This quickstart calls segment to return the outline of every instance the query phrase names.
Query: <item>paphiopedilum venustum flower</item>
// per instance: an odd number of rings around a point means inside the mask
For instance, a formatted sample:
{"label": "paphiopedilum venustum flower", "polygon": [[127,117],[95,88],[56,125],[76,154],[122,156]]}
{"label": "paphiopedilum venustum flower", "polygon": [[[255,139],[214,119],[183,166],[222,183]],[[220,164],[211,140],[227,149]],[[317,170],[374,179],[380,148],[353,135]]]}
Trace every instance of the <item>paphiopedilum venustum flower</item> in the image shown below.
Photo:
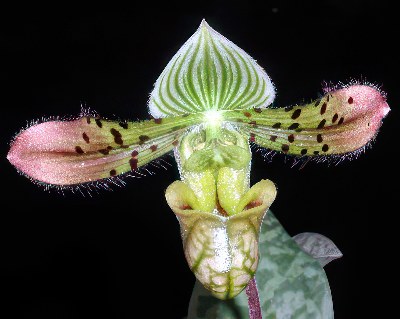
{"label": "paphiopedilum venustum flower", "polygon": [[177,159],[180,169],[182,181],[177,181],[168,187],[166,194],[167,202],[176,215],[180,223],[185,255],[189,265],[199,281],[217,297],[223,299],[234,297],[244,289],[255,273],[258,263],[258,238],[261,225],[264,215],[275,198],[276,194],[276,188],[270,180],[262,180],[249,189],[249,181],[251,154],[247,140],[236,131],[211,124],[200,130],[194,130],[183,137],[177,152]]}
{"label": "paphiopedilum venustum flower", "polygon": [[250,188],[249,177],[251,158],[249,142],[274,151],[303,158],[339,158],[360,152],[376,135],[382,120],[389,110],[385,97],[376,87],[367,84],[355,83],[328,91],[323,97],[304,105],[282,108],[267,107],[274,101],[275,91],[271,81],[262,68],[245,52],[215,31],[203,21],[200,27],[175,55],[157,80],[149,101],[149,110],[154,119],[140,122],[114,121],[87,114],[70,121],[50,121],[34,125],[18,134],[12,144],[7,158],[19,171],[40,184],[74,188],[80,185],[104,185],[121,182],[121,177],[139,172],[147,164],[174,149],[182,181],[173,183],[166,192],[168,202],[180,221],[187,260],[199,280],[219,298],[233,297],[245,287],[257,267],[257,244],[260,221],[275,197],[275,189],[271,181],[262,181]]}

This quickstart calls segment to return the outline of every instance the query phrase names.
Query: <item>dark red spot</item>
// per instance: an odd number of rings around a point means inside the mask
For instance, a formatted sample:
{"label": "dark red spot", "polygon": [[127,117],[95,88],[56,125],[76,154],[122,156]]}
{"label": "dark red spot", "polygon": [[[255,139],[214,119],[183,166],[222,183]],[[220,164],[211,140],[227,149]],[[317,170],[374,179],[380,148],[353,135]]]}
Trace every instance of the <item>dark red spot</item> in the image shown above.
{"label": "dark red spot", "polygon": [[135,170],[137,169],[138,161],[136,158],[131,158],[129,161],[129,165],[130,163],[131,170]]}
{"label": "dark red spot", "polygon": [[88,125],[89,123],[90,125],[91,121],[90,117],[86,117],[86,121]]}
{"label": "dark red spot", "polygon": [[277,129],[281,127],[281,123],[276,123],[271,127]]}
{"label": "dark red spot", "polygon": [[114,140],[116,144],[122,145],[123,143],[122,136],[119,131],[113,128],[111,128],[110,131],[113,136],[114,136]]}
{"label": "dark red spot", "polygon": [[158,146],[157,145],[153,145],[151,146],[150,147],[151,151],[154,152],[157,150]]}
{"label": "dark red spot", "polygon": [[326,120],[324,119],[322,120],[321,121],[317,127],[317,129],[321,129],[325,126]]}
{"label": "dark red spot", "polygon": [[338,123],[338,125],[342,124],[344,121],[344,117],[341,117]]}
{"label": "dark red spot", "polygon": [[321,106],[320,114],[323,115],[326,111],[327,107],[327,103],[323,103],[322,108]]}
{"label": "dark red spot", "polygon": [[351,104],[354,102],[352,97],[349,97],[348,99],[348,103]]}
{"label": "dark red spot", "polygon": [[330,96],[328,93],[327,98],[327,102],[329,102]]}
{"label": "dark red spot", "polygon": [[301,151],[301,155],[303,155],[307,154],[307,149],[302,149]]}
{"label": "dark red spot", "polygon": [[316,107],[320,104],[321,100],[322,99],[318,99],[318,101],[317,99],[314,105]]}
{"label": "dark red spot", "polygon": [[82,136],[86,143],[89,143],[90,141],[88,135],[84,132],[82,135]]}
{"label": "dark red spot", "polygon": [[137,150],[133,150],[131,154],[132,158],[133,157],[139,156],[137,155],[139,154]]}
{"label": "dark red spot", "polygon": [[250,121],[249,124],[252,124],[250,125],[256,126],[257,122],[256,124],[256,121],[252,120],[254,121]]}
{"label": "dark red spot", "polygon": [[338,114],[336,113],[335,113],[332,119],[332,123],[335,123],[336,122],[338,118]]}
{"label": "dark red spot", "polygon": [[317,137],[317,141],[318,143],[322,143],[323,140],[322,135],[323,134],[318,134]]}
{"label": "dark red spot", "polygon": [[100,119],[95,119],[96,125],[100,128],[102,128],[102,123]]}
{"label": "dark red spot", "polygon": [[294,139],[294,135],[292,134],[288,136],[288,141],[291,143],[293,143],[295,138]]}
{"label": "dark red spot", "polygon": [[291,117],[293,119],[297,119],[300,115],[301,113],[301,109],[296,109],[293,113]]}
{"label": "dark red spot", "polygon": [[313,153],[314,155],[318,155],[319,153],[319,151],[314,151]]}
{"label": "dark red spot", "polygon": [[251,117],[251,113],[247,112],[243,112],[243,115],[249,118]]}
{"label": "dark red spot", "polygon": [[109,154],[109,150],[107,149],[101,149],[97,151],[104,155],[108,155]]}
{"label": "dark red spot", "polygon": [[83,149],[79,146],[75,146],[75,149],[76,153],[81,154],[85,153],[84,152]]}
{"label": "dark red spot", "polygon": [[255,135],[256,134],[252,133],[250,135],[250,142],[255,142]]}
{"label": "dark red spot", "polygon": [[329,146],[326,144],[324,144],[322,148],[323,153],[324,152],[327,152],[329,150]]}
{"label": "dark red spot", "polygon": [[274,142],[276,141],[277,137],[278,136],[272,135],[270,138],[271,141]]}
{"label": "dark red spot", "polygon": [[179,142],[177,141],[179,140],[174,140],[172,143],[173,146],[177,146]]}
{"label": "dark red spot", "polygon": [[117,130],[113,128],[111,128],[110,131],[113,136],[121,136],[120,132]]}
{"label": "dark red spot", "polygon": [[117,173],[115,169],[111,169],[113,170],[110,170],[109,174],[110,172],[110,176],[115,176]]}
{"label": "dark red spot", "polygon": [[293,106],[288,106],[290,107],[286,107],[285,110],[284,108],[285,112],[288,112],[292,110],[293,108]]}
{"label": "dark red spot", "polygon": [[112,150],[114,148],[111,146],[107,146],[108,151],[109,150]]}
{"label": "dark red spot", "polygon": [[128,123],[126,122],[121,122],[117,123],[120,124],[118,125],[125,129],[128,129]]}
{"label": "dark red spot", "polygon": [[146,135],[140,135],[139,138],[139,144],[141,145],[147,141],[150,140],[150,137]]}
{"label": "dark red spot", "polygon": [[260,108],[254,108],[254,112],[259,113],[263,112],[262,111],[262,109]]}
{"label": "dark red spot", "polygon": [[263,203],[263,201],[261,200],[256,200],[252,201],[245,206],[244,210],[248,210],[253,208],[261,206]]}
{"label": "dark red spot", "polygon": [[300,125],[299,123],[295,123],[291,124],[288,128],[289,130],[293,130],[298,128]]}
{"label": "dark red spot", "polygon": [[158,118],[154,119],[155,124],[161,124],[162,122],[162,118]]}
{"label": "dark red spot", "polygon": [[285,144],[284,143],[281,147],[282,151],[285,153],[287,153],[289,150],[289,145]]}

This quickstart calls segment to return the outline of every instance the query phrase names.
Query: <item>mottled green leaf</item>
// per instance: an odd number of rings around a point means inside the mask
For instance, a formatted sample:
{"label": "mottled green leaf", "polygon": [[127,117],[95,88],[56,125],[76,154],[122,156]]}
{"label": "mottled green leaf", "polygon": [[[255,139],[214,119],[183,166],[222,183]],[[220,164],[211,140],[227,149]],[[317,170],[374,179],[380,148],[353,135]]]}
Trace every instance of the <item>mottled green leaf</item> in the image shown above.
{"label": "mottled green leaf", "polygon": [[295,235],[293,238],[300,248],[307,253],[317,260],[324,267],[329,263],[334,260],[342,257],[343,255],[337,246],[327,237],[317,233],[306,232]]}
{"label": "mottled green leaf", "polygon": [[[260,297],[260,301],[264,319],[333,319],[333,307],[329,285],[324,270],[316,260],[301,250],[295,242],[285,231],[273,214],[269,211],[262,225],[259,244],[261,257],[256,276]],[[240,319],[249,318],[246,293],[243,292],[233,299],[224,301],[215,298],[196,281],[189,307],[188,319]]]}

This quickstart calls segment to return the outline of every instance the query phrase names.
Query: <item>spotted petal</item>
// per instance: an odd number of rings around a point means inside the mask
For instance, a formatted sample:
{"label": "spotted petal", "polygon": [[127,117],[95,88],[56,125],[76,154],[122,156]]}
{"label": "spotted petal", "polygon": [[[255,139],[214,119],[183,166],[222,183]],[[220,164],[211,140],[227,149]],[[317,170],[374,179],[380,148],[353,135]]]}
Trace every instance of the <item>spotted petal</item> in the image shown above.
{"label": "spotted petal", "polygon": [[7,156],[9,161],[19,170],[32,179],[44,183],[58,185],[69,185],[95,181],[134,171],[170,151],[176,146],[180,138],[187,128],[199,121],[199,116],[194,115],[187,117],[181,117],[165,119],[157,119],[139,122],[120,122],[104,120],[92,117],[82,117],[73,121],[52,121],[34,125],[17,135]]}
{"label": "spotted petal", "polygon": [[174,56],[157,80],[149,101],[149,111],[155,117],[162,117],[213,110],[246,109],[256,107],[265,107],[273,101],[275,94],[271,80],[261,67],[244,51],[213,29],[203,20],[199,28]]}
{"label": "spotted petal", "polygon": [[263,147],[288,154],[300,156],[332,155],[349,153],[360,149],[369,143],[376,135],[381,125],[382,120],[390,110],[385,98],[380,91],[373,87],[366,85],[351,85],[351,86],[327,93],[324,97],[305,105],[299,105],[287,108],[273,108],[261,109],[257,108],[250,110],[224,112],[224,120],[236,123],[241,133],[247,136],[249,140]]}

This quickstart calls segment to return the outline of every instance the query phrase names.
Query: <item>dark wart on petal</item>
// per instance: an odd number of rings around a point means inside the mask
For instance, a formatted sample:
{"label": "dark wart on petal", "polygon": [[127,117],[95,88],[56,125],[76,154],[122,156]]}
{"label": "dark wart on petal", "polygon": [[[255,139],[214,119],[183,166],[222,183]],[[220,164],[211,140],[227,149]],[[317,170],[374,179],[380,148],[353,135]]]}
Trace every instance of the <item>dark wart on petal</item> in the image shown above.
{"label": "dark wart on petal", "polygon": [[90,141],[88,135],[84,132],[82,135],[83,138],[86,143],[90,143]]}
{"label": "dark wart on petal", "polygon": [[139,154],[137,150],[133,150],[131,154],[132,157],[135,157]]}
{"label": "dark wart on petal", "polygon": [[150,138],[150,137],[146,135],[140,135],[139,138],[139,144],[142,144],[151,139]]}
{"label": "dark wart on petal", "polygon": [[293,113],[291,117],[293,119],[297,119],[300,115],[301,113],[301,109],[296,109]]}
{"label": "dark wart on petal", "polygon": [[114,140],[116,144],[123,144],[122,136],[120,132],[117,130],[113,128],[111,128],[110,131],[113,136],[114,136]]}
{"label": "dark wart on petal", "polygon": [[81,154],[85,153],[84,152],[83,149],[79,146],[75,146],[75,149],[76,153]]}
{"label": "dark wart on petal", "polygon": [[289,130],[293,130],[298,128],[300,124],[298,123],[295,123],[291,124],[288,128]]}
{"label": "dark wart on petal", "polygon": [[117,170],[113,169],[111,170],[110,171],[110,176],[115,176],[116,175],[116,171]]}
{"label": "dark wart on petal", "polygon": [[326,111],[327,107],[327,103],[323,103],[322,108],[321,106],[320,114],[323,115]]}
{"label": "dark wart on petal", "polygon": [[108,155],[109,153],[109,149],[101,149],[97,151],[104,155]]}
{"label": "dark wart on petal", "polygon": [[318,127],[316,128],[321,129],[325,126],[326,120],[325,119],[321,120],[321,121],[318,126]]}
{"label": "dark wart on petal", "polygon": [[95,119],[96,125],[100,128],[102,128],[102,123],[100,119]]}
{"label": "dark wart on petal", "polygon": [[129,161],[130,166],[132,170],[138,169],[137,168],[138,160],[135,158],[131,158]]}

